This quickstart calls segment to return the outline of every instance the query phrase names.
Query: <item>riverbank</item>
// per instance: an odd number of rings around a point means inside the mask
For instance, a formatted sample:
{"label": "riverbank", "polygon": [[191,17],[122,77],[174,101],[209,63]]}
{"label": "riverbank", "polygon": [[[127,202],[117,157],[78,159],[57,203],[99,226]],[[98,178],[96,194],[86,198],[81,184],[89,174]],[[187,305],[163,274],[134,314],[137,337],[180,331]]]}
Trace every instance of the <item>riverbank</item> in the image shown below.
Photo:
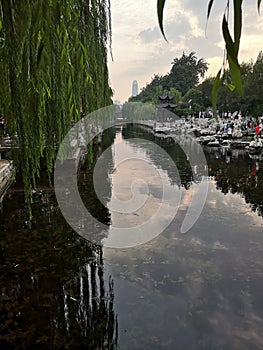
{"label": "riverbank", "polygon": [[177,134],[193,135],[200,144],[210,147],[223,147],[243,149],[252,154],[262,154],[263,150],[263,143],[260,137],[256,138],[255,130],[251,128],[245,128],[245,120],[230,121],[219,119],[209,119],[202,118],[198,119],[184,120],[180,119],[173,121],[158,122],[151,120],[142,120],[137,123],[144,130],[154,135],[154,137],[164,143],[174,143]]}

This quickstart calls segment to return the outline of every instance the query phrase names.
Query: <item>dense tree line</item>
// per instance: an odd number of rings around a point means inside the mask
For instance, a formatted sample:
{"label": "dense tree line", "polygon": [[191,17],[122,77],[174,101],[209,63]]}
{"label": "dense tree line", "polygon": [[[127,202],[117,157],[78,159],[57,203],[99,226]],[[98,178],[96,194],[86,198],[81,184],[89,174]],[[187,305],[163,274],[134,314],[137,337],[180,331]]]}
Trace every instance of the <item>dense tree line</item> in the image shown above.
{"label": "dense tree line", "polygon": [[198,83],[200,77],[204,77],[204,75],[208,68],[208,66],[204,59],[202,58],[198,60],[193,51],[187,56],[184,52],[180,58],[175,58],[172,63],[172,68],[165,76],[155,75],[150,83],[146,85],[138,96],[133,97],[128,100],[131,102],[139,101],[146,102],[156,102],[156,95],[161,94],[165,91],[171,91],[177,98],[177,99],[186,94],[188,90],[195,87]]}
{"label": "dense tree line", "polygon": [[[158,96],[167,93],[174,96],[173,103],[178,104],[174,112],[179,115],[203,111],[212,106],[212,90],[214,82],[214,77],[209,77],[200,82],[200,78],[203,78],[206,71],[207,71],[208,65],[202,57],[199,61],[192,51],[188,56],[184,52],[181,57],[173,59],[171,71],[163,76],[157,74],[153,77],[151,82],[146,85],[137,96],[129,98],[129,102],[146,102],[156,104],[158,103]],[[221,78],[218,89],[217,108],[220,111],[228,111],[233,112],[237,110],[241,110],[243,114],[249,114],[256,116],[263,113],[263,53],[261,50],[255,62],[241,63],[241,73],[244,95],[240,96],[234,87],[229,70],[226,70]]]}

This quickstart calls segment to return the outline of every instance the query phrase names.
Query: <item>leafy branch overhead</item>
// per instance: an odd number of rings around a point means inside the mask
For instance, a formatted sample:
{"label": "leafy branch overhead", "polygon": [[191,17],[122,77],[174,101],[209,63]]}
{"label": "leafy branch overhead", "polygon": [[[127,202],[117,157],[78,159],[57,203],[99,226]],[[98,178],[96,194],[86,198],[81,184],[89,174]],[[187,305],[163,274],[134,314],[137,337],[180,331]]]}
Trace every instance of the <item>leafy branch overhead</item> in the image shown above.
{"label": "leafy branch overhead", "polygon": [[[229,0],[227,0],[222,22],[222,30],[223,36],[225,43],[225,50],[226,54],[224,57],[223,65],[218,72],[215,79],[212,94],[212,102],[214,110],[216,109],[217,96],[220,79],[224,74],[225,69],[228,63],[230,73],[231,77],[232,83],[227,85],[232,92],[235,88],[240,96],[244,95],[243,94],[243,89],[241,77],[241,70],[238,58],[242,27],[242,12],[243,0],[233,0],[233,15],[234,31],[233,35],[230,34],[229,27]],[[160,29],[165,39],[166,39],[164,31],[163,22],[163,13],[166,0],[157,0],[157,12],[159,24]],[[207,11],[207,21],[209,20],[214,2],[214,0],[210,0],[208,4]],[[257,4],[258,12],[260,13],[261,0],[257,0]]]}

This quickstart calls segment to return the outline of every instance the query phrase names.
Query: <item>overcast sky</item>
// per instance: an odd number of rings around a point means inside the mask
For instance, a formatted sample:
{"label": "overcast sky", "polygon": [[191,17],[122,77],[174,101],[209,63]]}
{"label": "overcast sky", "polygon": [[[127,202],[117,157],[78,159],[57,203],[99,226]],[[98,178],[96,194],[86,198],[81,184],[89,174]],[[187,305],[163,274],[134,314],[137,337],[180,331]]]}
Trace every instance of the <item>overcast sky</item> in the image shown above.
{"label": "overcast sky", "polygon": [[[222,65],[224,45],[221,30],[222,17],[226,0],[215,0],[206,30],[206,17],[208,0],[166,0],[164,15],[164,26],[168,44],[163,38],[159,30],[156,9],[156,0],[111,0],[113,43],[113,61],[109,60],[110,83],[114,91],[114,99],[123,102],[127,101],[131,94],[132,80],[138,80],[139,90],[147,84],[155,74],[166,74],[171,68],[171,63],[175,57],[181,57],[183,51],[188,55],[191,51],[195,52],[198,59],[203,57],[209,65],[207,76],[216,74]],[[260,50],[263,50],[263,15],[259,16],[257,10],[257,0],[245,0],[244,2],[242,38],[239,57],[241,61],[255,60]]]}

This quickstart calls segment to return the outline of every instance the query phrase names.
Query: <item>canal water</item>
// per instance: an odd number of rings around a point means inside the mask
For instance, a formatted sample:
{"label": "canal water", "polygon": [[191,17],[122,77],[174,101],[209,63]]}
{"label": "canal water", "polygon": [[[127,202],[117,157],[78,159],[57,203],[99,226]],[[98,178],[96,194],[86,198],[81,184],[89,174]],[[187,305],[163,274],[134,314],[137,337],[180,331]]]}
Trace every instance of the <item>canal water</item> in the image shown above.
{"label": "canal water", "polygon": [[[34,193],[33,216],[29,221],[29,214],[24,202],[24,194],[18,182],[8,190],[3,203],[3,208],[0,218],[0,272],[0,349],[165,349],[263,349],[263,261],[263,162],[259,156],[251,156],[242,150],[214,149],[204,148],[207,176],[199,181],[193,172],[201,167],[198,155],[189,165],[189,157],[179,144],[166,145],[163,152],[156,151],[155,141],[152,135],[132,125],[127,125],[105,131],[101,145],[95,147],[93,163],[87,160],[80,167],[78,181],[79,191],[87,209],[96,219],[107,227],[107,232],[98,232],[99,225],[86,226],[87,236],[101,235],[102,246],[88,241],[74,231],[65,220],[58,206],[53,188],[48,187],[44,178]],[[192,227],[185,232],[181,229],[195,193],[208,188],[203,209]],[[138,240],[134,240],[128,235],[137,233],[129,229],[149,223],[156,214],[159,220],[148,226]],[[125,243],[115,240],[116,226],[125,236]],[[93,178],[97,164],[101,164],[98,178]],[[160,205],[164,207],[164,212],[157,212]],[[70,191],[65,189],[66,195],[70,196]]]}

